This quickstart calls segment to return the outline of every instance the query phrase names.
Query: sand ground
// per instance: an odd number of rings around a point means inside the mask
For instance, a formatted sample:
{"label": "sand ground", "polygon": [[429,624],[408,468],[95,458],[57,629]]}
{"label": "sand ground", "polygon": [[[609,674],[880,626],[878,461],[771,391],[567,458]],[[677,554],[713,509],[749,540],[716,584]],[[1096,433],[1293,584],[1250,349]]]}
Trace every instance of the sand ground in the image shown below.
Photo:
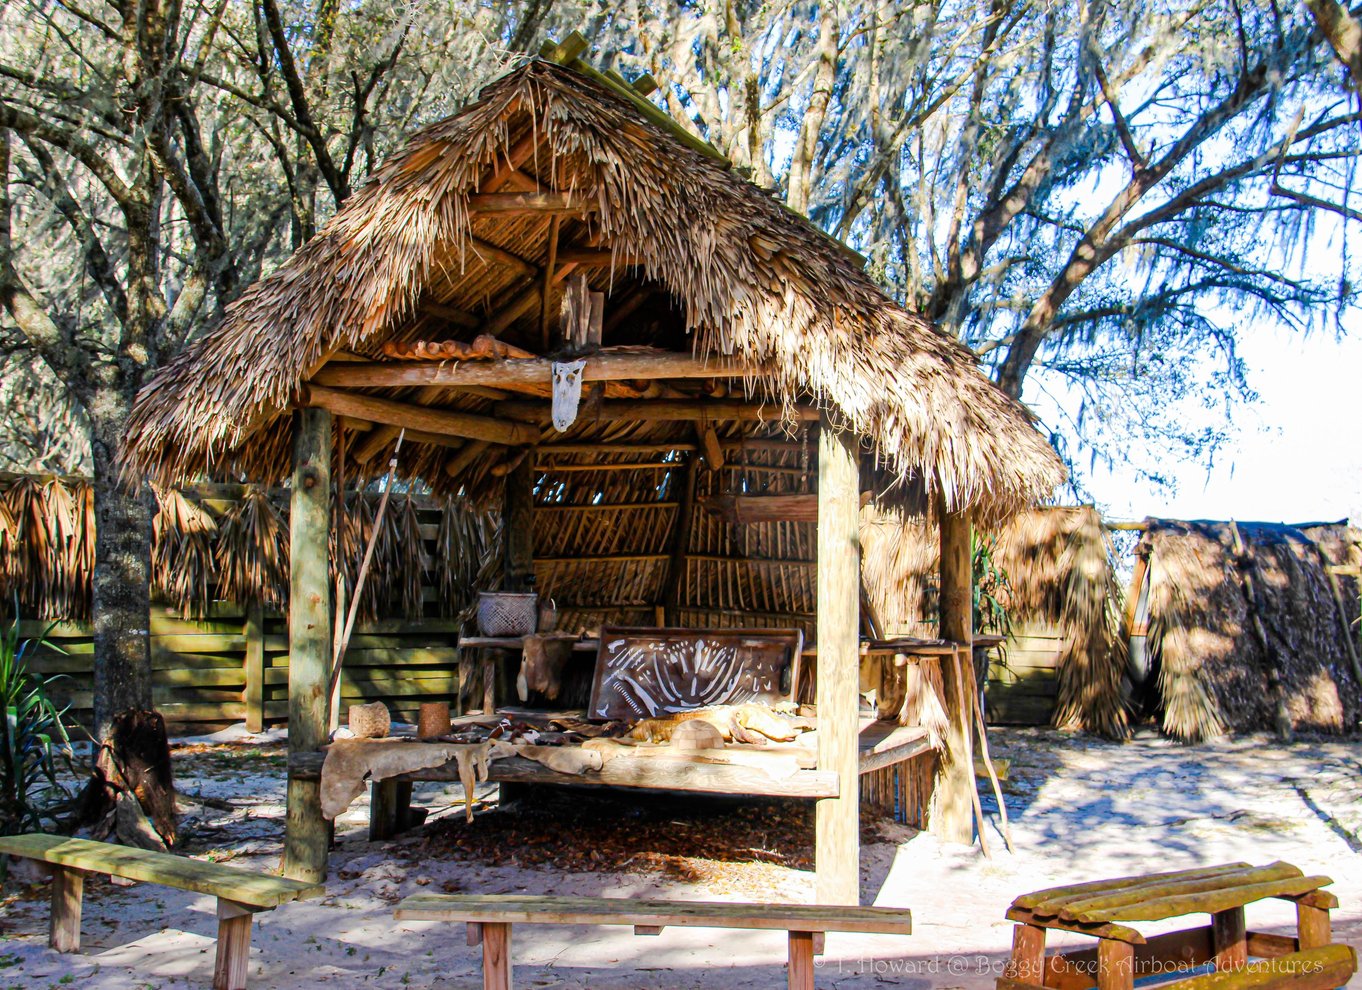
{"label": "sand ground", "polygon": [[[1238,860],[1260,864],[1280,859],[1331,877],[1343,906],[1335,913],[1335,936],[1362,948],[1362,742],[1332,740],[1281,745],[1264,738],[1241,738],[1187,748],[1145,732],[1123,745],[1040,730],[995,730],[994,755],[1012,760],[1008,799],[1017,851],[1008,854],[992,817],[993,860],[974,847],[950,846],[900,826],[875,826],[862,856],[862,902],[911,907],[916,931],[911,937],[832,935],[817,975],[819,988],[905,987],[914,990],[991,987],[1011,942],[1004,909],[1018,893],[1064,882]],[[528,822],[545,833],[540,854],[524,860],[515,849],[490,856],[486,842],[452,859],[463,826],[447,820],[389,843],[369,844],[363,829],[368,810],[358,803],[340,824],[326,897],[256,916],[249,984],[258,990],[346,987],[449,990],[479,987],[479,950],[466,947],[461,926],[394,921],[394,901],[417,891],[513,892],[726,899],[812,899],[813,881],[790,837],[724,810],[650,827],[733,830],[738,848],[750,841],[752,854],[713,862],[685,856],[593,859],[593,834],[577,820],[562,827],[547,810]],[[149,885],[118,887],[97,880],[87,886],[81,955],[60,957],[45,948],[46,891],[8,882],[0,915],[0,988],[90,987],[99,990],[159,990],[210,983],[215,922],[213,899]],[[523,927],[514,933],[515,986],[533,988],[727,988],[784,986],[782,933],[672,929],[657,937],[635,937],[628,928]],[[177,781],[186,798],[189,853],[263,870],[276,867],[282,840],[284,751],[277,743],[262,745],[195,745],[176,751]],[[1295,918],[1285,902],[1267,902],[1250,909],[1250,928],[1287,932]],[[458,790],[427,785],[417,798],[443,820],[462,814]],[[628,804],[588,812],[628,819]]]}

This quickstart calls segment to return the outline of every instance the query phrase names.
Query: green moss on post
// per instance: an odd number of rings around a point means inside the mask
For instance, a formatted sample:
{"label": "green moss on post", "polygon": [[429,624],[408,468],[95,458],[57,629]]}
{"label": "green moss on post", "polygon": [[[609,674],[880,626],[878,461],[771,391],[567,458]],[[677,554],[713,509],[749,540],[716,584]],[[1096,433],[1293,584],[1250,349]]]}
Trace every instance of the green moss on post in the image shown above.
{"label": "green moss on post", "polygon": [[[332,426],[331,413],[311,407],[295,413],[294,450],[290,526],[289,669],[289,755],[314,752],[327,740],[329,676],[332,650],[332,622],[328,562],[328,540],[330,523]],[[303,881],[325,881],[330,831],[321,813],[319,781],[290,778],[288,786],[284,876]]]}

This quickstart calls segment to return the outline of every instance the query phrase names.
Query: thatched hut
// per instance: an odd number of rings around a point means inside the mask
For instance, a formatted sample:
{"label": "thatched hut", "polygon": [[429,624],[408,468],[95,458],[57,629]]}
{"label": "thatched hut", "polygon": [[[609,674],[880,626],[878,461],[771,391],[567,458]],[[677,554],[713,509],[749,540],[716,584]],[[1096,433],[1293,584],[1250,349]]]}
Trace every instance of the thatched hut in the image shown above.
{"label": "thatched hut", "polygon": [[[395,451],[400,475],[500,505],[506,533],[505,585],[556,597],[572,629],[605,622],[801,626],[816,640],[817,765],[835,791],[820,795],[816,849],[821,900],[856,899],[859,604],[857,515],[863,499],[901,515],[937,506],[943,543],[941,637],[970,643],[969,520],[997,520],[1051,493],[1063,468],[1025,411],[986,380],[967,349],[884,296],[851,252],[752,184],[620,78],[597,73],[578,58],[585,43],[575,38],[490,84],[465,111],[420,131],[355,194],[317,237],[228,308],[224,318],[145,387],[129,424],[127,469],[169,485],[209,474],[291,482],[290,747],[310,751],[325,740],[325,684],[332,628],[324,557],[331,480],[378,477]],[[325,872],[325,841],[315,810],[315,783],[292,777],[287,869],[300,876]],[[969,839],[969,723],[959,715],[942,762],[947,786],[936,827]]]}
{"label": "thatched hut", "polygon": [[1146,520],[1129,599],[1132,655],[1146,672],[1147,704],[1168,734],[1191,742],[1233,731],[1355,731],[1362,716],[1362,669],[1357,652],[1358,566],[1362,553],[1362,533],[1346,523],[1290,525],[1225,521]]}
{"label": "thatched hut", "polygon": [[[1029,724],[1048,723],[1063,729],[1092,731],[1122,739],[1129,731],[1126,673],[1126,645],[1121,633],[1121,589],[1101,514],[1091,505],[1038,507],[1019,512],[998,526],[982,528],[979,537],[987,549],[976,551],[976,571],[991,570],[1007,623],[996,629],[987,628],[987,617],[976,620],[976,628],[1005,634],[1004,642],[981,652],[986,702],[992,721]],[[862,521],[863,566],[869,599],[887,635],[934,636],[938,600],[939,543],[926,519],[902,520],[867,509]],[[990,575],[976,572],[976,580],[982,587]]]}

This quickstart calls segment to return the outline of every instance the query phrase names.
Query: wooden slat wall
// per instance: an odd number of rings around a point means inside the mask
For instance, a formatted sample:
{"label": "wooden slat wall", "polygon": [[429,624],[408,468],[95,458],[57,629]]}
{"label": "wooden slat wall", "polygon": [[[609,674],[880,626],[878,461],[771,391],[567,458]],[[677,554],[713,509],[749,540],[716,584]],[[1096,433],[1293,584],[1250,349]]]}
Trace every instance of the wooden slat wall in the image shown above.
{"label": "wooden slat wall", "polygon": [[1004,655],[998,650],[990,651],[985,697],[988,715],[991,722],[1002,724],[1040,725],[1049,724],[1057,695],[1057,668],[1066,642],[1059,630],[1038,624],[1027,624],[1014,629]]}
{"label": "wooden slat wall", "polygon": [[[183,620],[164,607],[154,607],[151,624],[154,703],[170,724],[187,727],[240,722],[247,716],[244,698],[246,644],[244,611],[238,606],[219,602],[205,620]],[[446,700],[457,709],[458,665],[456,621],[431,617],[421,621],[387,620],[357,628],[346,655],[342,685],[342,713],[350,704],[383,700],[397,719],[414,722],[420,702]],[[23,621],[20,635],[35,637],[45,633],[50,646],[33,653],[33,670],[46,675],[63,675],[52,689],[57,702],[71,705],[73,720],[88,727],[91,721],[93,643],[88,625]],[[266,615],[264,659],[264,719],[276,724],[286,720],[288,664],[286,626],[282,615]]]}

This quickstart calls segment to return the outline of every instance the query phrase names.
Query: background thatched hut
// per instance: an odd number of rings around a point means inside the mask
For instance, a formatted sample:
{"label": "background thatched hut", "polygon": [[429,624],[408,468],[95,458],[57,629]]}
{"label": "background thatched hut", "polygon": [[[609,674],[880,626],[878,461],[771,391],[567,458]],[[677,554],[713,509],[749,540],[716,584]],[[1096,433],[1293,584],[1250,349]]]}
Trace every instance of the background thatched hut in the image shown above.
{"label": "background thatched hut", "polygon": [[[291,475],[290,747],[306,752],[323,739],[331,625],[324,554],[332,478],[374,479],[394,455],[399,476],[499,505],[506,533],[505,588],[534,587],[559,600],[569,629],[605,621],[801,625],[817,638],[818,768],[838,773],[840,794],[818,805],[820,898],[854,898],[859,577],[856,530],[861,500],[902,516],[936,505],[944,544],[941,634],[969,642],[969,520],[996,521],[1048,494],[1063,477],[1060,463],[1024,411],[984,378],[967,348],[885,297],[847,249],[740,176],[719,154],[669,119],[620,78],[598,74],[578,58],[584,44],[573,41],[493,82],[465,111],[421,131],[357,192],[316,238],[229,307],[222,322],[179,356],[144,389],[131,418],[126,457],[129,472],[171,485],[212,474],[276,483]],[[301,876],[324,870],[325,844],[304,779],[294,777],[287,866]],[[583,360],[581,399],[565,430],[550,427],[550,369],[574,358]],[[954,742],[943,771],[971,788],[968,735]],[[946,821],[969,830],[967,790],[957,785]]]}
{"label": "background thatched hut", "polygon": [[1185,740],[1205,739],[1229,731],[1355,731],[1362,715],[1362,676],[1357,647],[1359,531],[1346,523],[1298,525],[1204,521],[1147,520],[1130,598],[1134,604],[1133,643],[1145,647],[1149,661],[1147,707],[1158,714],[1166,733]]}
{"label": "background thatched hut", "polygon": [[[1035,508],[1022,511],[998,526],[979,530],[974,553],[976,595],[994,593],[1006,615],[1005,625],[994,628],[985,615],[976,615],[976,630],[1006,634],[1006,641],[980,658],[989,714],[995,722],[1048,723],[1061,728],[1089,730],[1120,739],[1128,732],[1126,649],[1120,626],[1122,591],[1101,516],[1093,506]],[[867,506],[861,525],[868,598],[888,634],[934,636],[939,544],[926,521],[883,517]]]}

